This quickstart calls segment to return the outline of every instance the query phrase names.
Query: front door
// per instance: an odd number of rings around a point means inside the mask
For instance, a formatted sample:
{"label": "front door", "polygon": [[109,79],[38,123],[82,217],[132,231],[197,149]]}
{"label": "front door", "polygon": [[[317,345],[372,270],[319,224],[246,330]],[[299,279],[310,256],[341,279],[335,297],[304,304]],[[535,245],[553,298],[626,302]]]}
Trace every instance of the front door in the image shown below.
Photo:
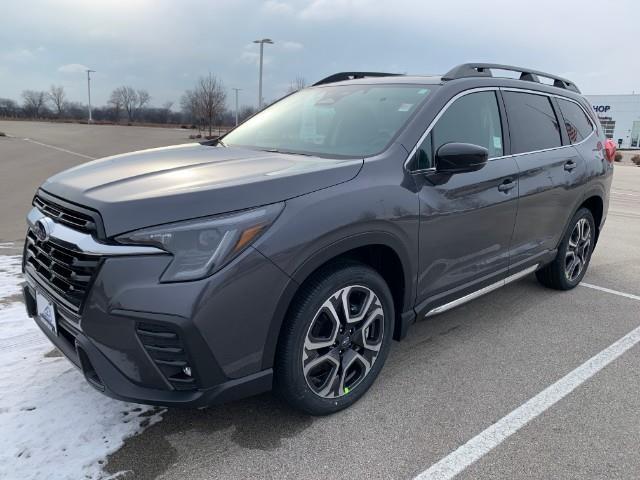
{"label": "front door", "polygon": [[[516,216],[518,192],[518,169],[514,158],[504,156],[504,131],[498,93],[495,89],[465,94],[454,101],[439,118],[416,152],[414,177],[418,183],[420,206],[419,273],[417,298],[418,308],[438,305],[505,277],[509,266],[509,247]],[[435,168],[434,156],[440,146],[450,142],[462,142],[483,146],[489,150],[489,162],[478,171],[452,174],[439,173]]]}

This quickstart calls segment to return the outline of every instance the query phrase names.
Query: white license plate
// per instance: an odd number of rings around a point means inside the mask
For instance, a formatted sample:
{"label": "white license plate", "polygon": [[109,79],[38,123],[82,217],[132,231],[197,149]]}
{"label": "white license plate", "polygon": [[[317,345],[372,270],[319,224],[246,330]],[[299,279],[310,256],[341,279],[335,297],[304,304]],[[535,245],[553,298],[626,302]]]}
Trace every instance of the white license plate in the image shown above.
{"label": "white license plate", "polygon": [[44,324],[51,329],[51,331],[57,334],[57,326],[54,305],[45,297],[37,291],[36,292],[37,314]]}

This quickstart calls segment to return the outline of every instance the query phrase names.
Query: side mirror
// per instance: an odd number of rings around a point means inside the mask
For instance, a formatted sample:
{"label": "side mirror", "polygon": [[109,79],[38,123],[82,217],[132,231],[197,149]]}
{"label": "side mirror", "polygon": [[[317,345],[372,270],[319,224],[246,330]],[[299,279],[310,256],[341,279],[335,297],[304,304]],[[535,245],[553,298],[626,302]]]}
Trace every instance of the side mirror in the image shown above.
{"label": "side mirror", "polygon": [[453,173],[472,172],[481,169],[488,162],[488,150],[482,146],[465,143],[454,143],[445,144],[438,148],[435,159],[436,171],[443,173]]}

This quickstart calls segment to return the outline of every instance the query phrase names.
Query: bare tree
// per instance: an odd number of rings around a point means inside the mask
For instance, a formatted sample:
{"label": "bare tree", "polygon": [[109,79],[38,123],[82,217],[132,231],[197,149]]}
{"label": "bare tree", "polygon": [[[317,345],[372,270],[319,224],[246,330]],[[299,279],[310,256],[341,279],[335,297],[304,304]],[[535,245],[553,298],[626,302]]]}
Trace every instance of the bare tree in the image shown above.
{"label": "bare tree", "polygon": [[136,112],[141,109],[145,107],[149,102],[151,98],[151,97],[147,91],[142,89],[138,89],[136,93],[137,98],[136,107]]}
{"label": "bare tree", "polygon": [[306,87],[306,82],[305,78],[301,76],[297,76],[295,80],[290,82],[290,85],[287,93],[293,93]]}
{"label": "bare tree", "polygon": [[192,124],[197,125],[200,131],[203,119],[201,110],[196,93],[192,90],[186,90],[181,99],[181,107],[182,111],[187,118]]}
{"label": "bare tree", "polygon": [[138,101],[138,97],[136,91],[132,87],[124,86],[119,88],[123,106],[128,118],[128,122],[133,122],[137,106]]}
{"label": "bare tree", "polygon": [[19,106],[14,100],[5,98],[0,98],[0,117],[17,117],[19,112]]}
{"label": "bare tree", "polygon": [[194,91],[199,109],[202,116],[206,121],[208,125],[209,136],[212,136],[212,128],[215,118],[224,112],[226,99],[226,91],[221,81],[213,74],[209,72],[208,76],[200,78]]}
{"label": "bare tree", "polygon": [[111,93],[108,103],[111,108],[113,112],[115,122],[118,123],[123,109],[123,98],[121,88],[118,88]]}
{"label": "bare tree", "polygon": [[172,101],[168,101],[163,104],[163,105],[160,110],[162,122],[164,123],[168,123],[169,121],[170,116],[173,103]]}
{"label": "bare tree", "polygon": [[138,112],[148,104],[151,98],[149,94],[146,90],[136,90],[132,87],[128,86],[123,86],[114,90],[111,95],[109,102],[116,113],[118,118],[121,110],[125,110],[129,124],[134,121]]}
{"label": "bare tree", "polygon": [[61,118],[65,109],[66,99],[66,95],[63,86],[58,86],[52,85],[47,95],[48,100],[53,104],[57,118]]}
{"label": "bare tree", "polygon": [[39,118],[45,104],[46,92],[43,91],[25,90],[22,93],[23,103],[23,107],[28,116],[35,118]]}

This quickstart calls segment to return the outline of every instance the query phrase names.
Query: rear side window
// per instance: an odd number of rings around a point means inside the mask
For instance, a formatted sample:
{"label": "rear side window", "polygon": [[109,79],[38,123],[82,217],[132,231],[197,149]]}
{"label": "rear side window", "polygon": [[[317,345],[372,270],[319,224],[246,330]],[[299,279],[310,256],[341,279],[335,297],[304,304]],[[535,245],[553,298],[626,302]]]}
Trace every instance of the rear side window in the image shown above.
{"label": "rear side window", "polygon": [[548,96],[510,91],[504,91],[503,95],[505,102],[509,124],[511,145],[513,154],[522,153],[558,147],[561,146],[561,135],[558,121]]}
{"label": "rear side window", "polygon": [[489,152],[489,158],[503,156],[503,144],[502,127],[495,91],[487,91],[468,94],[461,97],[451,104],[438,120],[429,134],[423,141],[416,152],[417,158],[416,165],[418,169],[431,168],[435,166],[434,157],[439,147],[447,143],[454,142],[468,143],[486,147]]}
{"label": "rear side window", "polygon": [[575,103],[570,101],[558,98],[557,100],[561,111],[568,136],[572,144],[580,142],[589,136],[593,130],[593,125],[581,107]]}

